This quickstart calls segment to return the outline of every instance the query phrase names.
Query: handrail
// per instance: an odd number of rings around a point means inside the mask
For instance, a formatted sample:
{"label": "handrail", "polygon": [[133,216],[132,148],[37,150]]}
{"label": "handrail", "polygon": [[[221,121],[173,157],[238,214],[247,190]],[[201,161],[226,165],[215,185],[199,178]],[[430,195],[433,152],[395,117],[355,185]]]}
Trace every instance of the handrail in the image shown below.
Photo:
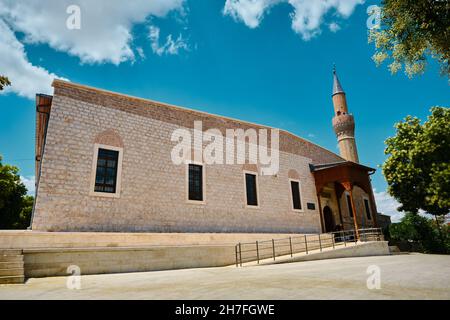
{"label": "handrail", "polygon": [[336,249],[336,245],[342,244],[346,247],[347,243],[361,241],[383,241],[383,236],[381,228],[364,228],[358,230],[358,234],[354,230],[345,230],[321,234],[311,234],[293,237],[282,238],[259,241],[251,242],[239,242],[235,247],[236,267],[240,266],[244,263],[256,261],[259,264],[261,260],[271,258],[275,261],[277,256],[289,255],[293,258],[293,254],[302,253],[309,254],[311,250],[319,249],[321,251],[325,248],[329,248]]}

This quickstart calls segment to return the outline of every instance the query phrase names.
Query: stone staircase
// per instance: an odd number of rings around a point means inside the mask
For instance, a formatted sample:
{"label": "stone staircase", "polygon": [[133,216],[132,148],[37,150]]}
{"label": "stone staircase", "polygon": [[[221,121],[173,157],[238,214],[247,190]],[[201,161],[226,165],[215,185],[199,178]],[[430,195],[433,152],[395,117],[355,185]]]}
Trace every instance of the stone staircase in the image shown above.
{"label": "stone staircase", "polygon": [[25,279],[24,274],[24,258],[21,250],[15,249],[0,249],[0,284],[23,284]]}

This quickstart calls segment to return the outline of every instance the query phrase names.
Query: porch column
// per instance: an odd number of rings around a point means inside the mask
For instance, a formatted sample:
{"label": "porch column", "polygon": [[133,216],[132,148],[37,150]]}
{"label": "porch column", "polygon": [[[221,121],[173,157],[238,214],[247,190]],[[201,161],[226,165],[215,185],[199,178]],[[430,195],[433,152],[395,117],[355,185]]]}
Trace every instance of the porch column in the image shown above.
{"label": "porch column", "polygon": [[355,232],[357,240],[359,240],[359,235],[357,221],[356,217],[357,215],[356,208],[354,202],[353,195],[353,191],[352,193],[353,188],[352,187],[349,191],[351,203],[353,213],[353,217],[355,229]]}

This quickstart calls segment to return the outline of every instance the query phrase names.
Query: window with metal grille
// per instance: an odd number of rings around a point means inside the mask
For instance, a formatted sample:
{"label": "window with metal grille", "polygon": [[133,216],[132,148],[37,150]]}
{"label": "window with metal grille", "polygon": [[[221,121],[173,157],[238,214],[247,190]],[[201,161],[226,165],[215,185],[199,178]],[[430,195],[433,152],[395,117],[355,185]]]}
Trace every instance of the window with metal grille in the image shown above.
{"label": "window with metal grille", "polygon": [[257,192],[256,179],[256,175],[254,174],[246,173],[245,175],[246,187],[246,191],[247,205],[252,206],[256,206],[258,205]]}
{"label": "window with metal grille", "polygon": [[302,209],[301,200],[300,189],[299,182],[297,181],[291,181],[291,188],[293,205],[293,209],[297,210],[301,210]]}
{"label": "window with metal grille", "polygon": [[370,210],[369,203],[368,199],[364,199],[364,203],[367,219],[371,220],[371,215]]}
{"label": "window with metal grille", "polygon": [[98,152],[97,163],[95,183],[95,192],[116,193],[117,172],[119,152],[117,151],[98,148]]}
{"label": "window with metal grille", "polygon": [[188,187],[189,185],[188,196],[189,200],[199,201],[203,201],[203,166],[201,165],[193,164],[189,164],[189,168]]}
{"label": "window with metal grille", "polygon": [[350,217],[353,217],[353,207],[352,207],[350,195],[347,194],[346,196],[347,202],[347,204],[349,212]]}

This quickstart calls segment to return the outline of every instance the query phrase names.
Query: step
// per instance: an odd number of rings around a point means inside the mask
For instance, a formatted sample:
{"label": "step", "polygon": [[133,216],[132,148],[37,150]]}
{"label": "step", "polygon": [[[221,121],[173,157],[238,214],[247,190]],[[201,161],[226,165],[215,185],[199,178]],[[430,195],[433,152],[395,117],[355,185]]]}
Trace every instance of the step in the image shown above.
{"label": "step", "polygon": [[25,277],[23,276],[0,276],[0,284],[23,284],[25,280]]}
{"label": "step", "polygon": [[10,268],[6,269],[0,269],[0,277],[3,276],[23,276],[24,274],[24,269],[22,268]]}
{"label": "step", "polygon": [[20,268],[22,268],[24,267],[24,263],[22,262],[0,262],[0,269]]}
{"label": "step", "polygon": [[0,256],[5,255],[22,255],[22,253],[23,253],[21,249],[0,249]]}
{"label": "step", "polygon": [[0,255],[0,262],[23,262],[23,255]]}
{"label": "step", "polygon": [[0,262],[0,269],[23,268],[23,261],[19,262]]}

